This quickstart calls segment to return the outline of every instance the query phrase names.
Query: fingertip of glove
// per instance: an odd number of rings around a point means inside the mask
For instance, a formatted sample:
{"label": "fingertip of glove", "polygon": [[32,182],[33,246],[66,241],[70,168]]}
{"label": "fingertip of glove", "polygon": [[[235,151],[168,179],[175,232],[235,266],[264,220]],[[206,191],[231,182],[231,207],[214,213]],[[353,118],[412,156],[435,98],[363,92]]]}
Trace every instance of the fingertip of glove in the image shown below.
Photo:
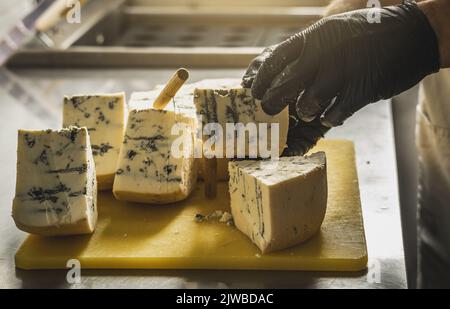
{"label": "fingertip of glove", "polygon": [[305,110],[302,104],[297,103],[296,107],[296,111],[298,118],[307,123],[311,122],[315,119],[317,118],[316,115],[310,113]]}
{"label": "fingertip of glove", "polygon": [[322,125],[328,128],[331,128],[339,126],[343,124],[343,121],[338,120],[338,118],[330,117],[330,115],[323,115],[322,117],[321,115],[320,121]]}
{"label": "fingertip of glove", "polygon": [[253,82],[253,78],[248,76],[244,76],[241,82],[241,86],[248,89],[252,87]]}
{"label": "fingertip of glove", "polygon": [[292,148],[286,148],[282,154],[282,157],[288,157],[299,156],[303,156],[305,153],[306,152],[295,150],[290,149]]}
{"label": "fingertip of glove", "polygon": [[257,84],[259,84],[257,80],[253,80],[252,82],[251,91],[253,98],[260,100],[264,100],[263,99],[265,92],[261,90],[262,87]]}
{"label": "fingertip of glove", "polygon": [[335,127],[334,126],[329,120],[322,118],[321,119],[321,124],[326,127],[329,128]]}
{"label": "fingertip of glove", "polygon": [[280,107],[268,100],[264,100],[264,98],[261,102],[261,105],[262,109],[267,115],[272,116],[276,115],[281,112],[281,111]]}
{"label": "fingertip of glove", "polygon": [[315,116],[311,116],[299,115],[299,118],[303,121],[309,123],[311,122],[315,119],[317,118]]}

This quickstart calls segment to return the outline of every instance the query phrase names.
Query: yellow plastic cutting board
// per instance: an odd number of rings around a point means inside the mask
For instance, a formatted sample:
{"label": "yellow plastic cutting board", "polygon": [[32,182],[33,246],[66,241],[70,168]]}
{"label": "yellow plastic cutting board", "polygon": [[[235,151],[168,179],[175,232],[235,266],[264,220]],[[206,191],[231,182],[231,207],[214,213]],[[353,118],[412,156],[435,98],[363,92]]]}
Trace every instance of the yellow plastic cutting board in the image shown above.
{"label": "yellow plastic cutting board", "polygon": [[116,201],[111,193],[101,193],[98,200],[99,218],[97,229],[93,235],[58,238],[46,238],[30,235],[24,242],[16,254],[16,267],[24,269],[64,269],[69,259],[78,259],[83,269],[246,269],[291,270],[355,271],[365,269],[367,262],[367,254],[361,209],[353,143],[348,141],[323,140],[313,151],[326,151],[328,163],[328,180],[329,190],[327,214],[320,232],[314,238],[299,246],[272,254],[262,255],[249,239],[234,228],[218,223],[194,223],[194,216],[199,213],[208,214],[217,209],[229,210],[229,200],[227,182],[219,185],[217,199],[211,201],[204,198],[202,182],[189,199],[180,203],[162,206],[133,204]]}

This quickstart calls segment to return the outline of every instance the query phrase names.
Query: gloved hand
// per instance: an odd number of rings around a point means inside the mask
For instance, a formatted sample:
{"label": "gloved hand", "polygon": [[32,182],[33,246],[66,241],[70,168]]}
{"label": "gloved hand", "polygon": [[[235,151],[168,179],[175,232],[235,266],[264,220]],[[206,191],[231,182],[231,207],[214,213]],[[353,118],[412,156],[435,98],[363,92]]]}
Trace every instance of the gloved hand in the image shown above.
{"label": "gloved hand", "polygon": [[[439,70],[439,50],[437,38],[428,20],[416,4],[407,2],[401,5],[379,9],[381,23],[370,23],[368,18],[373,12],[371,8],[325,18],[280,44],[267,49],[251,63],[243,79],[243,87],[251,88],[254,98],[261,99],[264,111],[271,115],[277,114],[289,104],[293,122],[289,134],[288,147],[300,154],[300,150],[310,149],[329,128],[340,125],[349,117],[367,104],[390,98],[412,87],[426,76]],[[305,145],[297,145],[299,141]]]}
{"label": "gloved hand", "polygon": [[[330,128],[326,127],[321,124],[319,119],[316,119],[310,122],[306,122],[299,119],[296,110],[296,106],[297,98],[290,99],[286,97],[286,101],[284,102],[283,106],[289,105],[289,113],[290,117],[289,121],[288,146],[282,155],[287,156],[303,155],[309,151],[325,134]],[[251,88],[254,78],[263,64],[273,53],[277,46],[271,46],[267,48],[257,57],[251,62],[243,78],[242,85],[246,88]]]}

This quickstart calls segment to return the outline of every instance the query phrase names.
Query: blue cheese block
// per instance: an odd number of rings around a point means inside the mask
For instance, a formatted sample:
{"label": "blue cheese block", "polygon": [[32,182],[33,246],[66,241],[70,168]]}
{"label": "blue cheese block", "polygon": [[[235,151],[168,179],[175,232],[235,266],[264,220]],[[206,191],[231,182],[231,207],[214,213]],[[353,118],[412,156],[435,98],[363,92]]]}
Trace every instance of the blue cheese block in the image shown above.
{"label": "blue cheese block", "polygon": [[[228,160],[232,156],[243,155],[248,156],[253,155],[268,158],[260,152],[260,148],[266,149],[267,151],[276,152],[280,157],[287,144],[287,138],[289,126],[289,112],[287,107],[279,115],[271,116],[267,115],[262,109],[260,101],[253,98],[250,89],[238,88],[222,89],[224,88],[197,88],[194,92],[194,103],[198,118],[201,119],[202,131],[206,133],[205,129],[208,124],[212,123],[219,124],[222,129],[223,134],[222,143],[223,144],[221,156],[217,161],[219,175],[227,171]],[[246,133],[243,144],[245,148],[241,155],[238,151],[237,133],[227,128],[227,124],[233,125],[240,124],[249,127],[254,124],[254,126],[257,130],[257,135],[250,136]],[[202,134],[202,142],[207,141],[215,132],[212,135]],[[272,134],[272,130],[277,123],[279,129],[277,134]],[[266,124],[267,130],[260,130],[260,125]],[[274,142],[274,146],[278,145],[277,149],[271,149],[272,142]],[[233,145],[233,149],[227,149],[227,145]]]}
{"label": "blue cheese block", "polygon": [[[197,88],[206,89],[219,89],[223,90],[230,89],[237,89],[240,85],[242,79],[206,79],[195,83],[185,85],[178,91],[176,95],[170,103],[165,109],[193,118],[197,118],[197,111],[194,102],[194,93]],[[150,91],[132,93],[129,104],[130,108],[141,109],[151,105],[152,103],[158,96],[165,85],[157,86],[157,89]],[[217,171],[217,180],[228,180],[228,160],[218,160]],[[199,178],[202,178],[203,170],[203,160],[199,160],[198,169],[199,167]]]}
{"label": "blue cheese block", "polygon": [[229,163],[230,180],[229,187],[231,198],[231,208],[234,221],[237,228],[251,239],[254,244],[264,253],[285,249],[299,244],[309,239],[318,232],[325,216],[327,201],[327,174],[325,153],[319,152],[307,157],[282,157],[277,163],[269,160],[255,160],[233,161]]}
{"label": "blue cheese block", "polygon": [[125,93],[116,93],[114,94],[84,95],[80,95],[64,98],[63,119],[63,127],[73,126],[82,127],[87,127],[89,131],[96,168],[98,184],[100,190],[106,190],[111,189],[113,184],[119,152],[123,138],[125,123]]}
{"label": "blue cheese block", "polygon": [[12,216],[18,228],[29,233],[48,236],[82,234],[93,233],[97,220],[97,185],[94,161],[88,132],[86,128],[71,127],[60,131],[19,131],[18,142],[17,176],[15,197],[13,203]]}
{"label": "blue cheese block", "polygon": [[[142,203],[159,204],[172,203],[186,199],[195,187],[197,176],[197,168],[194,153],[193,133],[194,119],[171,111],[148,109],[142,110],[132,110],[129,114],[124,140],[120,151],[118,165],[113,190],[115,197],[120,200]],[[182,135],[172,134],[172,127],[177,124],[184,131],[186,139],[180,139]],[[172,153],[172,145],[177,140],[186,142],[176,144],[178,153]]]}

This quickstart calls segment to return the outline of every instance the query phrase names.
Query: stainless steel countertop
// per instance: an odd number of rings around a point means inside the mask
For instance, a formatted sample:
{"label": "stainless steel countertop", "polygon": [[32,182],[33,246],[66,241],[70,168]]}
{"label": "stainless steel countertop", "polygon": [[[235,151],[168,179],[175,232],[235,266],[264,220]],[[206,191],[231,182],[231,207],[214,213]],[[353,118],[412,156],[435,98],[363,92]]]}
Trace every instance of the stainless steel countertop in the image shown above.
{"label": "stainless steel countertop", "polygon": [[[119,91],[126,90],[128,97],[132,91],[150,90],[157,84],[164,83],[173,71],[169,69],[133,70],[21,70],[0,79],[3,83],[0,89],[0,139],[2,143],[0,150],[0,167],[2,172],[0,191],[0,288],[184,288],[406,288],[406,277],[399,208],[394,141],[390,108],[390,102],[381,102],[367,107],[358,113],[343,126],[332,131],[327,137],[349,139],[355,141],[362,203],[369,257],[369,270],[356,273],[307,272],[291,271],[228,271],[146,270],[82,271],[82,279],[80,284],[71,285],[66,282],[66,273],[62,271],[26,271],[14,269],[14,254],[26,235],[15,227],[10,215],[15,186],[15,175],[17,132],[18,128],[35,129],[57,128],[61,120],[60,113],[63,94]],[[241,77],[243,70],[191,70],[192,81],[208,78]],[[26,97],[20,88],[24,88],[30,94]]]}

